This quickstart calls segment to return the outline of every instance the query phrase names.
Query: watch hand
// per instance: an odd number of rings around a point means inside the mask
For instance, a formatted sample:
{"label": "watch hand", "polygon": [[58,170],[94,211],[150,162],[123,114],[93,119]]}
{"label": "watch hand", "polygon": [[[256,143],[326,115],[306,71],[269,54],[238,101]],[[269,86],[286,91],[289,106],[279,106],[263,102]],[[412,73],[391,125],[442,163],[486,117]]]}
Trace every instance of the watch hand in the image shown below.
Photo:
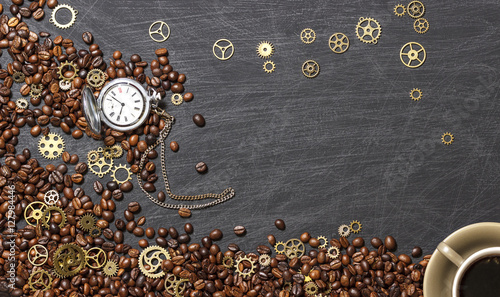
{"label": "watch hand", "polygon": [[112,96],[110,96],[112,99],[123,105],[123,103]]}

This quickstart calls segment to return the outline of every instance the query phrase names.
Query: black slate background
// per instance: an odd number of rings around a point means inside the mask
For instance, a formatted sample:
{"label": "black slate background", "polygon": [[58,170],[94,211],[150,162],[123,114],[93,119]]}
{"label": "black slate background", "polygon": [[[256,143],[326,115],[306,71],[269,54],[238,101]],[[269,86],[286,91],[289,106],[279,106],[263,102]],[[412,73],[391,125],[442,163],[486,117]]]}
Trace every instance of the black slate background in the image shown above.
{"label": "black slate background", "polygon": [[[499,25],[500,2],[496,1],[424,1],[430,31],[422,35],[416,33],[408,16],[398,18],[393,13],[394,1],[228,1],[179,1],[84,0],[68,2],[79,12],[74,26],[66,30],[58,29],[48,22],[49,15],[41,22],[27,20],[32,29],[72,38],[79,48],[84,47],[80,34],[90,30],[108,59],[114,50],[122,51],[126,60],[135,52],[151,62],[156,48],[167,46],[174,69],[187,75],[186,89],[196,94],[193,101],[176,107],[167,101],[167,110],[177,119],[168,141],[176,140],[181,147],[178,153],[167,152],[168,173],[175,194],[193,194],[219,191],[228,186],[235,187],[236,195],[231,201],[209,209],[194,211],[191,218],[182,220],[175,211],[160,208],[147,200],[137,186],[117,207],[116,218],[122,218],[128,201],[139,201],[147,218],[145,227],[174,226],[181,230],[184,223],[191,222],[196,229],[192,241],[198,241],[215,227],[224,231],[223,246],[232,241],[247,251],[253,251],[272,232],[281,242],[309,231],[313,235],[337,236],[338,226],[356,219],[363,223],[361,235],[365,237],[393,235],[398,241],[400,253],[408,253],[414,245],[421,245],[426,253],[431,253],[439,242],[456,229],[475,222],[498,221],[499,160],[498,139]],[[399,49],[410,40],[421,43],[427,51],[427,61],[419,69],[409,69],[400,62]],[[363,44],[356,38],[355,27],[360,17],[373,17],[382,25],[382,35],[377,45]],[[276,72],[267,75],[262,69],[263,61],[256,54],[256,45],[263,40],[271,41],[277,50],[271,59],[276,65]],[[212,54],[212,44],[219,38],[231,39],[235,47],[235,55],[229,61],[219,61]],[[68,152],[79,154],[84,161],[88,150],[97,148],[102,142],[87,139],[75,141],[68,134],[65,138]],[[149,25],[158,19],[168,22],[172,34],[166,42],[154,43],[148,35]],[[340,56],[328,49],[328,38],[335,32],[344,32],[351,41],[349,50]],[[321,66],[320,76],[308,80],[301,74],[301,64],[308,59],[315,59]],[[18,148],[29,147],[37,158],[36,141],[25,127]],[[312,44],[303,44],[299,38],[301,30],[308,27],[315,30],[318,39]],[[97,176],[87,173],[84,186],[96,204],[100,201],[90,188]],[[195,127],[190,117],[196,113],[202,113],[208,122],[204,128]],[[408,98],[411,88],[420,88],[425,96],[418,103]],[[442,145],[440,138],[444,132],[454,133],[456,140],[451,146]],[[201,160],[209,165],[209,173],[201,176],[193,168]],[[249,233],[238,239],[231,230],[235,225],[244,225]],[[285,219],[286,231],[278,231],[272,223],[278,218]],[[135,245],[137,239],[129,233],[125,242]],[[11,59],[5,53],[0,60],[3,66]],[[102,181],[110,181],[109,174]]]}

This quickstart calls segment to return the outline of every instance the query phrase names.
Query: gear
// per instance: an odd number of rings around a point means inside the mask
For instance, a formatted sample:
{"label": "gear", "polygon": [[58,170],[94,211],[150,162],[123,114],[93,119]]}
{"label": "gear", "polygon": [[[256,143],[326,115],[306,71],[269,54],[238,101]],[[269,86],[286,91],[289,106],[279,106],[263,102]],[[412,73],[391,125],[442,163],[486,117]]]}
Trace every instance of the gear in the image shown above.
{"label": "gear", "polygon": [[332,260],[339,258],[340,254],[340,251],[338,247],[334,246],[333,246],[329,248],[328,247],[327,254]]}
{"label": "gear", "polygon": [[454,141],[454,135],[449,132],[445,132],[442,136],[441,138],[442,142],[446,145],[449,145],[453,143]]}
{"label": "gear", "polygon": [[324,236],[318,236],[317,239],[320,243],[323,241],[323,243],[318,246],[318,249],[326,248],[326,247],[328,243],[328,239]]}
{"label": "gear", "polygon": [[48,259],[49,255],[47,248],[45,246],[38,244],[36,244],[29,249],[28,254],[28,259],[30,263],[34,266],[41,266],[46,263],[47,259]]}
{"label": "gear", "polygon": [[28,108],[29,104],[27,100],[27,99],[24,98],[20,98],[16,100],[16,107],[23,110]]}
{"label": "gear", "polygon": [[84,231],[88,232],[93,228],[94,228],[96,223],[96,219],[93,214],[87,213],[80,218],[80,228]]}
{"label": "gear", "polygon": [[288,240],[285,245],[286,246],[285,251],[285,255],[290,259],[296,258],[300,258],[305,252],[305,247],[303,243],[298,239],[294,238],[289,240]]}
{"label": "gear", "polygon": [[44,195],[44,201],[47,205],[52,206],[54,206],[59,200],[59,193],[55,190],[48,190]]}
{"label": "gear", "polygon": [[39,141],[39,146],[38,144],[39,151],[42,156],[47,159],[55,159],[62,155],[63,150],[64,152],[65,144],[64,140],[59,134],[53,133],[48,133],[46,136],[42,136]]}
{"label": "gear", "polygon": [[[66,62],[62,62],[58,68],[58,70],[57,72],[60,80],[68,82],[71,82],[78,74],[78,67],[72,62],[64,61]],[[64,69],[67,67],[71,68],[69,70],[69,71],[73,71],[73,75],[72,75],[69,77],[65,77],[64,73],[65,75]]]}
{"label": "gear", "polygon": [[269,60],[267,61],[263,64],[263,69],[267,74],[271,73],[275,71],[275,63]]}
{"label": "gear", "polygon": [[317,285],[313,282],[309,282],[304,285],[304,291],[310,296],[312,296],[316,294],[319,290]]}
{"label": "gear", "polygon": [[49,206],[43,211],[42,218],[42,222],[43,226],[47,229],[49,229],[49,224],[52,210],[57,212],[62,216],[61,221],[58,226],[60,227],[58,228],[63,228],[66,222],[66,215],[62,209],[58,207],[54,206]]}
{"label": "gear", "polygon": [[348,38],[345,34],[341,33],[335,33],[330,37],[329,42],[329,46],[331,50],[335,53],[340,54],[345,52],[349,48],[350,42]]}
{"label": "gear", "polygon": [[287,291],[290,292],[291,292],[293,286],[291,282],[284,282],[282,288]]}
{"label": "gear", "polygon": [[178,93],[173,93],[175,94],[172,94],[171,98],[171,102],[175,105],[177,106],[183,103],[183,98],[182,94]]}
{"label": "gear", "polygon": [[309,28],[306,28],[302,30],[300,36],[302,42],[306,44],[310,44],[314,42],[316,38],[316,34],[314,30]]}
{"label": "gear", "polygon": [[[421,66],[425,62],[426,58],[426,52],[424,48],[421,44],[414,42],[408,42],[401,48],[400,53],[400,58],[402,63],[406,66],[410,68],[417,68]],[[412,62],[416,61],[416,63]]]}
{"label": "gear", "polygon": [[233,258],[229,256],[225,256],[222,261],[223,266],[226,268],[230,269],[234,266],[234,262]]}
{"label": "gear", "polygon": [[429,22],[424,18],[418,18],[420,19],[416,19],[414,23],[414,29],[417,33],[421,34],[425,34],[429,29]]}
{"label": "gear", "polygon": [[[107,158],[120,158],[123,154],[123,150],[119,144],[114,144],[116,145],[104,147],[103,150],[103,156]],[[94,161],[94,162],[97,160],[98,156],[98,152],[95,153],[97,153],[97,157]]]}
{"label": "gear", "polygon": [[261,58],[263,59],[271,57],[274,53],[275,49],[273,44],[267,41],[263,41],[259,43],[257,47],[257,55]]}
{"label": "gear", "polygon": [[95,88],[98,88],[102,86],[105,82],[107,78],[107,76],[102,70],[98,69],[93,69],[88,72],[88,73],[86,77],[86,80],[89,85]]}
{"label": "gear", "polygon": [[[244,256],[240,256],[236,261],[235,271],[243,278],[248,277],[255,273],[255,268],[256,268],[255,264],[252,259],[248,256],[246,255],[242,255]],[[244,266],[243,261],[250,263],[250,267],[248,268]]]}
{"label": "gear", "polygon": [[353,220],[350,224],[349,228],[351,232],[355,234],[359,233],[362,228],[362,224],[357,220]]}
{"label": "gear", "polygon": [[[120,165],[114,167],[111,174],[112,179],[119,185],[131,179],[132,174],[129,168],[128,168],[124,165],[120,164]],[[121,169],[124,170],[125,170],[127,174],[127,176],[125,179],[119,180],[116,176],[116,172]]]}
{"label": "gear", "polygon": [[313,60],[308,60],[304,62],[302,66],[302,73],[308,78],[314,78],[319,75],[320,68],[318,63]]}
{"label": "gear", "polygon": [[101,228],[98,227],[94,227],[89,230],[89,232],[90,236],[94,238],[95,238],[99,237],[102,233],[102,232]]}
{"label": "gear", "polygon": [[405,15],[406,13],[406,8],[405,6],[401,4],[397,4],[394,8],[394,14],[399,17],[401,17]]}
{"label": "gear", "polygon": [[164,285],[166,292],[172,296],[175,295],[175,288],[179,280],[174,274],[168,273],[164,281]]}
{"label": "gear", "polygon": [[61,90],[66,91],[70,89],[71,87],[71,82],[69,81],[64,80],[60,80],[59,82],[59,86]]}
{"label": "gear", "polygon": [[113,159],[111,158],[107,158],[103,156],[101,158],[100,153],[103,153],[103,149],[99,147],[98,151],[90,151],[87,157],[89,170],[96,175],[101,178],[105,175],[110,172],[113,166]]}
{"label": "gear", "polygon": [[407,5],[407,9],[408,15],[412,18],[417,19],[423,17],[423,16],[425,13],[425,7],[422,2],[418,1],[412,1]]}
{"label": "gear", "polygon": [[43,85],[41,84],[31,84],[30,87],[30,93],[29,93],[32,98],[36,98],[40,97],[41,93],[43,90]]}
{"label": "gear", "polygon": [[47,290],[51,288],[52,282],[52,278],[49,273],[48,273],[44,270],[36,270],[38,271],[33,271],[28,280],[28,282],[29,286],[32,291],[40,291],[42,292]]}
{"label": "gear", "polygon": [[186,287],[186,283],[190,281],[187,279],[180,279],[176,284],[174,289],[174,293],[176,297],[182,297]]}
{"label": "gear", "polygon": [[[36,201],[31,203],[25,208],[24,214],[25,220],[29,225],[36,227],[42,218],[44,212],[47,208],[47,205],[42,202]],[[49,218],[47,219],[50,219],[50,214],[48,214]]]}
{"label": "gear", "polygon": [[422,97],[422,91],[420,89],[416,88],[415,88],[410,91],[410,95],[411,99],[415,101],[419,101]]}
{"label": "gear", "polygon": [[[51,19],[50,17],[49,22],[53,24],[57,27],[61,29],[66,29],[70,27],[74,24],[76,20],[76,16],[79,12],[72,7],[66,4],[58,4],[53,10],[51,14]],[[69,11],[71,15],[71,19],[68,23],[64,24],[59,23],[56,18],[57,12],[62,9],[65,9]]]}
{"label": "gear", "polygon": [[161,247],[157,246],[149,246],[140,253],[139,260],[139,267],[142,273],[147,277],[154,278],[158,278],[164,276],[165,272],[161,268],[162,261],[167,259],[169,260],[171,259],[170,255],[167,250]]}
{"label": "gear", "polygon": [[360,17],[359,21],[356,27],[356,33],[359,40],[365,43],[370,44],[376,44],[381,35],[382,27],[381,29],[380,23],[376,20],[372,18],[368,18]]}
{"label": "gear", "polygon": [[23,83],[25,81],[25,77],[24,73],[19,71],[15,71],[12,75],[12,77],[14,81],[14,82],[19,83]]}
{"label": "gear", "polygon": [[65,244],[57,249],[53,257],[54,273],[59,276],[63,278],[67,277],[71,277],[79,273],[85,265],[85,251],[80,247],[75,244]]}
{"label": "gear", "polygon": [[106,252],[100,248],[96,247],[94,247],[86,251],[85,262],[88,267],[92,269],[98,269],[104,266],[107,262],[107,257]]}
{"label": "gear", "polygon": [[115,276],[118,271],[118,263],[113,260],[108,260],[102,269],[103,272],[106,276],[111,277]]}
{"label": "gear", "polygon": [[265,267],[269,266],[271,261],[271,257],[267,254],[262,254],[261,256],[260,254],[258,261],[260,265],[260,266]]}
{"label": "gear", "polygon": [[327,296],[331,293],[332,289],[331,282],[327,282],[327,288],[323,290],[325,291],[322,293],[326,296]]}
{"label": "gear", "polygon": [[350,235],[351,231],[348,225],[344,224],[343,223],[340,227],[339,225],[338,232],[341,237],[348,237]]}
{"label": "gear", "polygon": [[285,246],[284,242],[281,241],[277,242],[274,246],[275,252],[278,254],[284,254],[285,250],[286,250],[286,246]]}

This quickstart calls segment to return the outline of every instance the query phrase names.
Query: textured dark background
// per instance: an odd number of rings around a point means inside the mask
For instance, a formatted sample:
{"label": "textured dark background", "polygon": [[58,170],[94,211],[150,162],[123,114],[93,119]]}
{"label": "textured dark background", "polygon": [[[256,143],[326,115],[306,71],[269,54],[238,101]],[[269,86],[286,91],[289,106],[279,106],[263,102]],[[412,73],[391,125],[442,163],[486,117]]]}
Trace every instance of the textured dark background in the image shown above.
{"label": "textured dark background", "polygon": [[[250,252],[271,233],[283,241],[307,231],[314,235],[337,236],[338,226],[356,219],[363,223],[361,235],[365,237],[393,235],[397,239],[400,253],[408,253],[414,245],[421,245],[430,254],[439,242],[456,229],[479,221],[498,221],[499,160],[498,145],[498,105],[500,9],[499,1],[424,1],[430,29],[425,35],[416,34],[411,17],[398,18],[393,13],[396,1],[228,1],[174,1],[88,0],[69,3],[79,11],[75,25],[67,30],[59,30],[48,22],[48,14],[42,22],[28,21],[32,29],[72,38],[79,48],[84,47],[80,34],[90,30],[108,59],[114,50],[122,51],[126,60],[135,52],[151,62],[156,48],[167,47],[173,68],[187,75],[186,89],[196,94],[194,101],[177,106],[167,103],[167,110],[178,119],[167,141],[177,140],[181,148],[177,154],[167,150],[168,171],[174,194],[193,194],[219,191],[228,186],[235,187],[236,195],[231,201],[212,208],[193,212],[190,219],[181,219],[175,211],[160,208],[147,200],[137,186],[118,206],[116,217],[121,219],[127,203],[134,200],[141,202],[148,226],[174,226],[181,230],[184,223],[191,222],[195,228],[193,239],[197,241],[215,227],[224,231],[223,246],[232,241]],[[409,41],[419,42],[426,48],[428,59],[419,69],[409,69],[400,62],[399,49]],[[382,35],[377,45],[364,44],[356,38],[355,27],[360,17],[373,17],[382,25]],[[263,60],[256,55],[256,47],[263,39],[272,42],[277,50],[272,58],[277,70],[269,75],[262,70]],[[219,38],[231,39],[235,47],[235,55],[229,61],[219,61],[212,54],[212,44]],[[148,35],[149,24],[161,19],[170,25],[172,35],[165,43],[154,43]],[[102,142],[85,139],[76,141],[69,136],[64,136],[69,153],[78,153],[84,161],[88,150],[97,148]],[[328,47],[329,36],[337,32],[344,32],[351,41],[349,50],[341,55],[334,54]],[[320,63],[321,73],[316,79],[306,79],[301,72],[301,64],[310,58]],[[29,147],[38,158],[35,141],[25,127],[18,148]],[[299,38],[301,30],[308,27],[315,30],[318,39],[312,44],[303,44]],[[90,189],[97,176],[87,173],[84,187],[96,203],[100,200]],[[202,113],[208,122],[204,128],[195,127],[190,117],[196,113]],[[442,145],[440,137],[445,132],[452,132],[457,140],[450,146]],[[425,96],[418,103],[410,99],[409,90],[419,87]],[[209,173],[201,176],[193,168],[201,160],[209,165]],[[236,237],[231,230],[235,225],[244,225],[249,232],[242,238]],[[285,219],[286,231],[278,231],[272,223],[278,218]],[[125,240],[134,245],[137,239],[129,233]],[[4,55],[0,60],[3,66],[10,57]],[[110,181],[109,174],[102,181]]]}

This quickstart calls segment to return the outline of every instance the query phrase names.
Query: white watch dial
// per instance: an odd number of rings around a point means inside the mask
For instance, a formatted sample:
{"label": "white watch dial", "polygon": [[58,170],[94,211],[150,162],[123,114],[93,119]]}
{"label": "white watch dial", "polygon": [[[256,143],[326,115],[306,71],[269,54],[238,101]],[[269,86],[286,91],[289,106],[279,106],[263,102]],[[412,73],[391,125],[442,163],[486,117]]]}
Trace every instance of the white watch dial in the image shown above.
{"label": "white watch dial", "polygon": [[128,84],[117,84],[108,90],[104,95],[102,101],[102,111],[105,117],[111,122],[117,125],[122,126],[132,125],[140,118],[144,111],[145,105],[145,99],[140,90],[133,86]]}

